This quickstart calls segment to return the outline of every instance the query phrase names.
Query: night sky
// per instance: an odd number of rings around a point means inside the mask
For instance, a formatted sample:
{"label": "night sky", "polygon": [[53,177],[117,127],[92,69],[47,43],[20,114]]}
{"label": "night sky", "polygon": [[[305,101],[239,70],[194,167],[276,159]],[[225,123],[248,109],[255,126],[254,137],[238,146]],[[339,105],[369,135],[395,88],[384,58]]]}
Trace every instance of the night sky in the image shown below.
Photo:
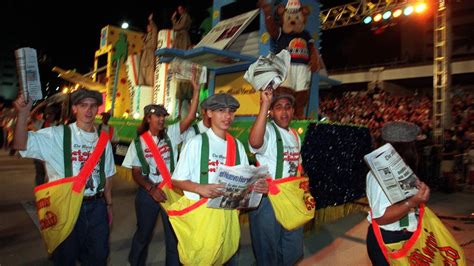
{"label": "night sky", "polygon": [[[109,24],[119,26],[125,19],[131,25],[130,29],[134,30],[145,31],[148,15],[153,12],[159,28],[171,28],[170,17],[178,4],[183,4],[188,7],[193,21],[192,33],[196,32],[201,21],[208,16],[206,9],[212,4],[212,0],[189,0],[185,1],[167,0],[140,0],[126,1],[120,0],[68,1],[14,0],[3,0],[1,6],[0,15],[2,38],[0,45],[2,52],[9,51],[13,54],[15,48],[27,46],[36,48],[40,57],[45,54],[47,59],[43,64],[45,69],[55,66],[67,69],[75,69],[81,73],[89,72],[93,66],[94,52],[99,48],[100,29]],[[322,37],[322,53],[328,69],[341,68],[350,65],[364,64],[387,60],[397,56],[399,52],[399,27],[391,27],[377,35],[366,26],[361,24],[334,30],[324,31]],[[348,2],[347,0],[322,0],[323,9]],[[193,33],[192,37],[196,43],[198,36]]]}
{"label": "night sky", "polygon": [[207,15],[205,9],[211,5],[211,0],[188,1],[164,0],[141,0],[125,1],[121,0],[73,1],[8,0],[0,3],[0,22],[2,35],[0,45],[2,52],[12,51],[17,48],[27,46],[37,49],[39,56],[46,54],[48,59],[46,64],[67,69],[75,69],[83,73],[90,71],[93,66],[94,54],[99,47],[100,30],[108,24],[118,26],[125,20],[130,24],[130,30],[146,31],[147,18],[150,13],[154,13],[154,19],[159,28],[171,28],[170,17],[179,3],[188,6],[192,17],[197,19],[192,26],[197,29],[200,23]]}

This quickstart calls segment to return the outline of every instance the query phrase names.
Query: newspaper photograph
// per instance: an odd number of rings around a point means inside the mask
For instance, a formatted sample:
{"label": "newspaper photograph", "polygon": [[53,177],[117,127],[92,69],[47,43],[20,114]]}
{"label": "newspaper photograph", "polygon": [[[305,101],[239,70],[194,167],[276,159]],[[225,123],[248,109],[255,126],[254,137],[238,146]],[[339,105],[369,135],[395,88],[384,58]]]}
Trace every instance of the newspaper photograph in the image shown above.
{"label": "newspaper photograph", "polygon": [[406,164],[391,144],[387,143],[374,151],[364,156],[364,159],[386,195],[391,203],[393,204],[415,195],[418,191],[416,186],[418,178],[411,168]]}
{"label": "newspaper photograph", "polygon": [[42,93],[40,79],[36,49],[26,47],[15,50],[15,54],[18,76],[20,85],[23,91],[22,92],[26,100],[30,99],[35,100],[39,100],[43,98]]}
{"label": "newspaper photograph", "polygon": [[250,165],[243,165],[231,166],[219,165],[218,170],[217,168],[218,178],[217,183],[226,185],[223,189],[224,195],[209,200],[207,206],[210,208],[237,209],[257,208],[262,198],[262,193],[253,192],[252,187],[258,180],[266,178],[269,174],[268,167],[264,166],[257,167]]}

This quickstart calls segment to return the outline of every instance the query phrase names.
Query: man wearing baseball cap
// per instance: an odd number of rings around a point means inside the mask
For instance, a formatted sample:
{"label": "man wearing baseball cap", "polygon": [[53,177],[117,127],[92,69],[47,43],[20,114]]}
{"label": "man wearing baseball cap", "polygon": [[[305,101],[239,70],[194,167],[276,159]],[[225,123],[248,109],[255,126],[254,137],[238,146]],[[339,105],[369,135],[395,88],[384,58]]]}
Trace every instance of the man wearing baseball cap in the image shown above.
{"label": "man wearing baseball cap", "polygon": [[[260,111],[249,133],[249,150],[256,155],[257,161],[262,165],[267,165],[272,179],[297,176],[297,171],[301,158],[300,154],[301,140],[294,130],[289,127],[294,115],[295,98],[291,94],[275,93],[270,88],[261,92],[261,100]],[[249,212],[249,216],[252,244],[258,265],[293,265],[303,257],[303,226],[292,230],[285,229],[276,219],[274,209],[268,197],[263,197],[259,207]],[[260,183],[256,190],[263,193],[268,193],[268,183]],[[278,151],[278,143],[282,143],[281,151]],[[267,122],[268,112],[272,120]],[[278,161],[278,152],[283,161]]]}
{"label": "man wearing baseball cap", "polygon": [[[199,85],[193,82],[193,95],[188,115],[182,120],[166,127],[165,120],[169,114],[163,105],[155,104],[151,104],[144,107],[144,117],[138,131],[137,137],[130,145],[123,162],[122,166],[131,169],[133,178],[139,187],[136,194],[135,205],[137,224],[137,229],[133,237],[132,244],[128,259],[131,265],[145,265],[147,257],[148,247],[153,235],[153,231],[159,214],[161,213],[165,235],[166,253],[166,265],[179,265],[179,261],[176,238],[169,223],[169,219],[166,213],[159,204],[167,201],[166,195],[159,186],[164,180],[163,176],[171,175],[177,162],[178,154],[178,145],[184,140],[184,134],[195,119],[197,109],[199,93]],[[152,152],[155,148],[159,151],[160,155],[166,166],[160,169]]]}
{"label": "man wearing baseball cap", "polygon": [[[21,156],[43,160],[47,171],[48,183],[66,177],[78,175],[84,164],[94,150],[99,138],[94,123],[95,117],[102,102],[102,95],[98,92],[85,89],[78,89],[70,95],[72,106],[72,112],[76,120],[73,124],[48,127],[35,132],[26,132],[27,117],[33,101],[26,102],[23,95],[19,96],[14,104],[18,112],[18,118],[16,126],[14,144],[16,149],[20,150]],[[108,141],[103,156],[106,162],[103,169],[98,162],[86,184],[80,212],[71,234],[52,252],[52,258],[55,265],[75,265],[78,260],[83,264],[106,265],[109,252],[109,226],[112,216],[111,177],[116,173],[111,145]],[[70,152],[66,152],[67,148],[63,145],[69,141],[65,139],[69,134]]]}

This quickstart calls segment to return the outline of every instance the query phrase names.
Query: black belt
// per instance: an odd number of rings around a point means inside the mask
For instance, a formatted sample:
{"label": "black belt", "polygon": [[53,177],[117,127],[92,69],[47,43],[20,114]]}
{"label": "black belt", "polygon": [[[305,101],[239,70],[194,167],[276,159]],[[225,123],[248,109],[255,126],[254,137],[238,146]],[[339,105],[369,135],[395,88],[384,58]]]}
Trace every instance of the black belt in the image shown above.
{"label": "black belt", "polygon": [[102,198],[104,197],[104,193],[102,192],[98,192],[97,194],[90,196],[85,196],[83,197],[83,201],[91,201]]}

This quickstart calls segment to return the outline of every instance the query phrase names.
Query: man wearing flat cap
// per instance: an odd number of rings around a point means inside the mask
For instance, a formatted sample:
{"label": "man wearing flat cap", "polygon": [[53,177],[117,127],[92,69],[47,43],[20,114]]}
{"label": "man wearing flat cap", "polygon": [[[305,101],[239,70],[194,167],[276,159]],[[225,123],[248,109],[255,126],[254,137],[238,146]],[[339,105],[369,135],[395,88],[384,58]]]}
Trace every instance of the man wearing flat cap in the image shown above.
{"label": "man wearing flat cap", "polygon": [[[402,201],[393,204],[391,203],[373,174],[370,170],[366,179],[366,192],[371,211],[367,218],[370,223],[367,234],[367,251],[370,259],[373,265],[389,265],[376,238],[372,224],[375,222],[380,226],[383,242],[388,244],[403,241],[409,239],[417,229],[419,220],[417,214],[417,209],[419,205],[428,201],[430,194],[430,189],[425,183],[418,181],[417,185],[418,191],[415,195]],[[407,165],[416,172],[418,159],[415,145],[415,141],[420,129],[415,124],[403,121],[387,122],[382,128],[382,139],[384,143],[390,143]]]}
{"label": "man wearing flat cap", "polygon": [[[165,202],[167,198],[165,194],[159,186],[163,179],[163,175],[171,175],[176,165],[178,156],[178,145],[184,140],[184,133],[190,126],[195,118],[197,109],[199,93],[199,85],[193,82],[193,95],[188,115],[182,120],[167,127],[165,125],[165,119],[169,114],[163,105],[153,104],[145,106],[144,111],[145,115],[138,130],[138,135],[136,139],[132,141],[122,164],[122,166],[131,169],[133,178],[139,187],[136,194],[135,205],[137,224],[137,229],[133,237],[132,244],[128,259],[131,265],[145,265],[147,257],[148,247],[153,235],[153,231],[159,214],[161,213],[165,234],[166,254],[166,265],[179,265],[179,260],[176,239],[169,222],[169,219],[159,202]],[[157,148],[165,164],[164,168],[160,169],[157,163],[158,158],[154,158],[151,148]],[[146,142],[147,139],[152,141]],[[147,145],[155,145],[152,147]]]}
{"label": "man wearing flat cap", "polygon": [[[95,117],[102,102],[102,95],[98,92],[85,89],[79,89],[71,94],[72,112],[77,122],[67,125],[54,126],[42,129],[36,132],[26,132],[26,120],[33,101],[26,102],[23,95],[19,96],[14,104],[18,112],[18,121],[16,125],[14,145],[20,152],[21,156],[43,160],[47,171],[48,183],[66,177],[78,175],[84,164],[96,147],[99,138],[94,123]],[[112,218],[112,208],[111,185],[110,177],[114,175],[116,171],[114,163],[111,144],[108,142],[101,160],[105,160],[103,169],[98,162],[86,184],[79,216],[71,233],[52,253],[52,258],[55,265],[75,265],[80,258],[82,264],[89,264],[106,265],[109,252],[109,224]],[[70,153],[63,145],[70,142]],[[71,140],[64,140],[68,135]]]}
{"label": "man wearing flat cap", "polygon": [[[294,129],[290,128],[290,124],[293,119],[295,111],[295,99],[291,94],[279,93],[274,94],[272,90],[268,89],[261,92],[260,110],[249,134],[249,150],[256,155],[257,161],[262,165],[267,165],[272,179],[283,178],[297,176],[297,169],[301,162],[300,150],[301,146],[301,139]],[[268,197],[264,197],[258,208],[249,212],[249,219],[252,243],[258,265],[293,265],[303,257],[303,226],[292,230],[286,230],[276,219],[273,207]],[[260,183],[259,192],[268,193],[268,183]],[[267,122],[267,114],[270,114],[271,121]],[[283,143],[280,150],[277,143]]]}
{"label": "man wearing flat cap", "polygon": [[[230,152],[235,152],[235,164],[248,165],[248,160],[244,147],[241,142],[228,134],[228,131],[234,120],[236,111],[240,106],[239,102],[231,95],[226,93],[219,93],[211,96],[205,101],[202,107],[206,110],[206,115],[211,121],[211,128],[205,132],[192,138],[183,148],[180,159],[174,172],[172,178],[174,186],[183,190],[184,196],[191,200],[198,200],[201,198],[214,198],[223,195],[222,189],[224,185],[217,183],[218,175],[217,169],[219,165],[234,165],[227,161],[227,156]],[[188,250],[187,245],[197,246],[189,243],[201,243],[203,239],[194,238],[189,234],[187,240],[179,239],[181,248]],[[225,228],[236,228],[228,225],[232,219],[225,219],[225,221],[218,220],[225,223]],[[207,171],[201,170],[201,164],[207,162]],[[226,212],[224,215],[231,215],[228,210],[219,209],[219,211]],[[232,151],[229,145],[234,145],[237,147],[235,151]],[[204,256],[209,253],[204,252],[201,254],[196,254],[196,256]],[[202,258],[203,261],[209,261],[209,258]],[[230,260],[235,259],[234,255]],[[195,260],[200,262],[200,258]],[[201,181],[205,179],[207,182]],[[186,235],[186,233],[180,235]]]}

